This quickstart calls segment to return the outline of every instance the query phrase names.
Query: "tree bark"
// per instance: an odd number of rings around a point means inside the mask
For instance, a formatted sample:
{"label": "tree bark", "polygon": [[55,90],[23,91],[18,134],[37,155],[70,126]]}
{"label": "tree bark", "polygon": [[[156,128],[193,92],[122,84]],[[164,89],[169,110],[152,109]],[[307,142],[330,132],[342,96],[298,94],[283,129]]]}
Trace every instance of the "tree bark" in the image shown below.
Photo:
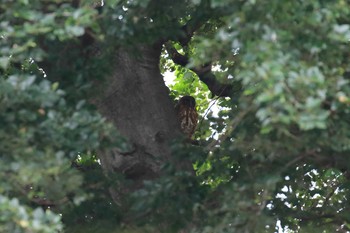
{"label": "tree bark", "polygon": [[127,153],[122,153],[117,149],[107,152],[103,152],[99,154],[103,169],[108,173],[120,173],[124,175],[126,179],[132,180],[134,185],[127,188],[118,187],[118,190],[114,188],[111,191],[113,199],[120,204],[122,195],[135,189],[141,187],[144,180],[157,178],[160,174],[161,165],[167,162],[171,161],[171,153],[168,143],[173,139],[180,135],[179,126],[176,116],[173,104],[169,96],[169,90],[165,85],[159,68],[159,64],[161,51],[161,46],[147,46],[143,45],[138,47],[137,51],[133,50],[119,49],[116,53],[116,57],[114,63],[114,74],[106,80],[108,84],[99,89],[103,91],[97,101],[97,105],[101,113],[108,119],[114,123],[118,131],[131,142],[133,148]]}

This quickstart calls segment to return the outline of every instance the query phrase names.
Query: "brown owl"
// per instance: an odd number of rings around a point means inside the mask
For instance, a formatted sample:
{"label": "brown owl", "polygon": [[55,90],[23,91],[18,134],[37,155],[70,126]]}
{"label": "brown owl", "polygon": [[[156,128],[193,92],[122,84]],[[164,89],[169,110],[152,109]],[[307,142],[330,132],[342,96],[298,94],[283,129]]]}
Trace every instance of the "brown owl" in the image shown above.
{"label": "brown owl", "polygon": [[175,108],[180,124],[181,130],[190,140],[192,136],[195,131],[197,124],[198,119],[198,115],[195,108],[196,104],[195,99],[191,96],[182,96],[184,97],[180,98]]}

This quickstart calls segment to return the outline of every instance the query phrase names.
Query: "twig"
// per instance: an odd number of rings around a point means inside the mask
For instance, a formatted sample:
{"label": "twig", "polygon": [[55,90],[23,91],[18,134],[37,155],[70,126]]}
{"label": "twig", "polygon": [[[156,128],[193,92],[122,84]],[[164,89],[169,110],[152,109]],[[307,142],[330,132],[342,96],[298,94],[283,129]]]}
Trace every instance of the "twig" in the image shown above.
{"label": "twig", "polygon": [[198,125],[198,129],[200,129],[201,126],[205,117],[206,117],[210,110],[217,101],[218,101],[219,97],[216,97],[209,107],[204,114],[201,119],[201,120]]}

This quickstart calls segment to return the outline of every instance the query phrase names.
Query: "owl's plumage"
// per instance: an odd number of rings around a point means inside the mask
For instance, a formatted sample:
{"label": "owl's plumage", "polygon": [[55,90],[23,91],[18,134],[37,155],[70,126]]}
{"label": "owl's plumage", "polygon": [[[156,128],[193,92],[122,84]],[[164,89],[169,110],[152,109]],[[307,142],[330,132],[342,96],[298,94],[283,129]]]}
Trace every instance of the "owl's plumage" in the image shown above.
{"label": "owl's plumage", "polygon": [[196,104],[195,99],[191,96],[183,96],[178,102],[175,108],[180,124],[181,130],[187,137],[191,139],[192,136],[195,131],[196,127],[197,127],[198,115],[196,111]]}

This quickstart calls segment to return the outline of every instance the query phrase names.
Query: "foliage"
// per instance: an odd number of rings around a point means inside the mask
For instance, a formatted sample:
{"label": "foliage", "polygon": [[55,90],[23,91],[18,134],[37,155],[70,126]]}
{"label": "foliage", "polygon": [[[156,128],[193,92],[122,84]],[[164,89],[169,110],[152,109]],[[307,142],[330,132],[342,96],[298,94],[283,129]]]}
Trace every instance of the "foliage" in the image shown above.
{"label": "foliage", "polygon": [[37,208],[29,212],[27,208],[19,204],[19,201],[16,199],[9,199],[3,196],[0,196],[1,219],[1,223],[0,228],[1,232],[38,232],[47,233],[56,232],[62,230],[62,224],[60,221],[60,216],[58,216],[49,211],[44,212],[41,208]]}
{"label": "foliage", "polygon": [[[74,44],[77,36],[84,32],[86,26],[94,26],[91,18],[96,13],[90,7],[75,9],[68,4],[52,1],[44,3],[23,1],[4,1],[0,3],[1,19],[1,31],[0,48],[1,52],[0,107],[0,155],[1,159],[0,170],[2,199],[1,204],[1,232],[56,232],[62,228],[60,213],[68,208],[76,207],[84,201],[92,200],[93,196],[83,189],[84,177],[78,170],[72,168],[72,161],[81,153],[88,153],[114,145],[120,145],[123,140],[115,131],[94,109],[86,100],[86,88],[92,84],[87,82],[79,74],[72,71],[71,67],[64,68],[64,59],[69,57],[61,53],[58,61],[56,53],[47,53],[38,43],[51,43],[54,47],[49,50],[55,50],[64,47],[69,39]],[[57,62],[52,69],[41,69],[52,59]],[[82,62],[82,57],[75,65],[79,67]],[[69,69],[69,76],[62,76],[62,73],[68,74]],[[43,211],[43,209],[52,209],[53,211]],[[56,76],[50,72],[55,72]]]}
{"label": "foliage", "polygon": [[[94,225],[94,232],[156,232],[176,232],[184,229],[189,232],[277,232],[279,228],[287,232],[345,232],[350,230],[349,182],[350,104],[349,74],[350,4],[347,0],[331,1],[316,0],[302,1],[163,0],[161,5],[155,0],[105,1],[103,7],[93,1],[68,1],[58,0],[32,1],[17,1],[5,0],[0,3],[0,181],[0,232],[57,232],[63,229],[67,232],[85,232]],[[196,98],[201,119],[199,129],[194,136],[201,145],[197,146],[174,142],[171,148],[176,159],[190,158],[194,165],[196,176],[176,170],[172,164],[163,164],[164,175],[159,179],[145,182],[144,187],[130,196],[131,210],[126,211],[115,205],[108,195],[108,187],[122,181],[117,174],[108,180],[104,175],[95,154],[114,146],[126,149],[127,143],[97,112],[93,104],[96,82],[101,82],[110,70],[114,47],[127,47],[164,40],[170,41],[180,53],[188,55],[189,61],[186,67],[173,63],[164,48],[160,63],[162,72],[173,71],[177,75],[174,83],[169,86],[173,100],[189,94]],[[243,89],[225,98],[214,97],[192,69],[212,62],[217,79],[223,82],[240,81]],[[196,30],[188,44],[180,43],[184,36],[183,29],[185,25]],[[96,43],[104,53],[95,55]]]}

